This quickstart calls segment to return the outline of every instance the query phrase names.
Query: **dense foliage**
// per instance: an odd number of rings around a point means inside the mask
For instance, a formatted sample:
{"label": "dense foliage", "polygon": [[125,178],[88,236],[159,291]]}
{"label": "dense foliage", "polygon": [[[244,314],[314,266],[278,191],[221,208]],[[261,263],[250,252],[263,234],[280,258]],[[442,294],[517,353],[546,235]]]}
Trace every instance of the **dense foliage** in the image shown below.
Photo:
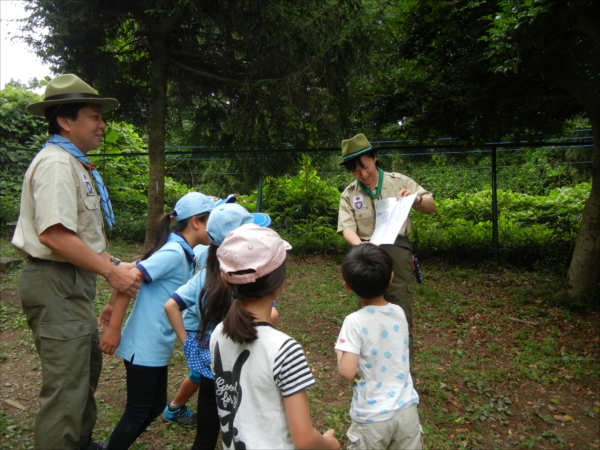
{"label": "dense foliage", "polygon": [[588,118],[594,133],[592,188],[586,202],[567,277],[572,298],[586,296],[594,289],[600,266],[600,82],[600,2],[593,0],[475,0],[463,2],[439,2],[427,0],[389,2],[379,21],[380,45],[373,50],[373,72],[356,83],[354,91],[357,98],[356,128],[395,138],[408,135],[419,140],[430,138],[432,133],[459,138],[468,145],[489,141],[497,141],[510,134],[513,140],[532,140],[562,134],[565,121],[582,114]]}
{"label": "dense foliage", "polygon": [[[535,265],[549,267],[555,269],[564,269],[568,263],[581,221],[584,202],[589,195],[591,183],[582,183],[576,186],[553,190],[547,196],[534,196],[502,190],[498,190],[499,230],[499,255],[502,262],[522,266]],[[437,213],[429,216],[417,214],[410,215],[415,225],[414,244],[420,254],[445,256],[452,259],[461,260],[481,261],[493,257],[494,253],[492,242],[491,191],[486,190],[469,194],[459,194],[457,199],[437,200]]]}
{"label": "dense foliage", "polygon": [[18,83],[10,82],[0,92],[0,165],[1,169],[0,184],[0,225],[17,220],[18,215],[22,178],[33,156],[33,152],[19,149],[37,149],[45,138],[47,126],[44,119],[30,115],[24,108],[29,104],[40,100],[40,96],[28,90]]}
{"label": "dense foliage", "polygon": [[[160,214],[164,200],[165,144],[168,130],[177,130],[182,134],[192,134],[196,143],[235,147],[272,148],[287,144],[304,146],[313,145],[332,137],[336,140],[350,108],[347,98],[346,80],[359,66],[369,47],[371,40],[365,25],[370,19],[363,14],[362,2],[353,0],[314,0],[295,2],[284,0],[149,0],[141,3],[137,0],[124,0],[108,4],[102,0],[27,0],[27,8],[31,14],[23,28],[24,38],[43,59],[64,71],[76,73],[97,88],[102,94],[117,97],[122,104],[118,114],[137,125],[146,125],[149,137],[148,217],[151,222]],[[37,33],[38,28],[49,29],[48,33]]]}
{"label": "dense foliage", "polygon": [[[234,192],[240,194],[238,202],[252,212],[257,208],[257,178],[244,175],[264,171],[271,174],[263,178],[262,209],[273,218],[273,227],[292,243],[296,253],[343,254],[348,246],[336,232],[339,194],[353,178],[340,167],[338,157],[326,151],[299,155],[300,170],[286,172],[285,165],[277,167],[279,161],[266,154],[261,156],[227,153],[208,157],[173,155],[168,164],[163,212],[169,211],[182,195],[191,190],[221,197]],[[584,201],[590,190],[589,164],[568,164],[590,161],[590,148],[541,150],[532,149],[512,150],[500,153],[498,170],[501,259],[521,265],[541,264],[564,268],[578,229]],[[443,255],[448,257],[489,258],[493,253],[491,238],[490,156],[486,153],[462,153],[407,155],[386,151],[379,157],[385,169],[406,173],[435,194],[439,212],[428,216],[412,214],[416,225],[412,239],[420,255]],[[109,190],[116,217],[116,225],[109,237],[143,242],[145,233],[148,172],[147,142],[128,123],[112,122],[106,128],[102,146],[89,154],[101,172]],[[13,120],[2,123],[2,168],[0,200],[2,206],[0,220],[3,224],[17,219],[23,173],[46,137],[45,124],[39,119],[23,112],[25,105],[40,98],[20,86],[10,85],[0,92],[0,113]],[[23,150],[9,149],[7,144],[20,146]],[[231,163],[236,157],[244,165]]]}
{"label": "dense foliage", "polygon": [[[145,152],[147,146],[131,124],[112,122],[107,125],[102,146],[87,155],[98,167],[108,188],[116,219],[116,227],[109,235],[138,241],[143,238],[147,220],[148,156],[132,156],[132,154]],[[0,93],[0,172],[0,225],[17,221],[23,176],[32,159],[47,139],[47,125],[45,119],[27,113],[25,107],[29,104],[40,100],[40,96],[28,90],[24,86],[17,83],[8,83]],[[170,210],[178,199],[191,189],[187,186],[168,177],[165,180],[165,211]],[[105,157],[95,155],[105,153]]]}

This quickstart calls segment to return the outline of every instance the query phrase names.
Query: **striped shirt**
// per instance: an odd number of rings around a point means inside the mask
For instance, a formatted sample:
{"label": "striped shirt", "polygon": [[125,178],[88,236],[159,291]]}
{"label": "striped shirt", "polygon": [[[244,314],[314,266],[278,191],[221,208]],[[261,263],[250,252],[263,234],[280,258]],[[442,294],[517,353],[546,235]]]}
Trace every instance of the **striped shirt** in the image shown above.
{"label": "striped shirt", "polygon": [[234,448],[235,443],[243,442],[248,449],[294,449],[282,398],[296,394],[315,384],[302,347],[292,338],[267,323],[256,323],[258,339],[249,344],[237,344],[223,334],[223,325],[219,324],[211,335],[210,347],[219,415],[224,448]]}

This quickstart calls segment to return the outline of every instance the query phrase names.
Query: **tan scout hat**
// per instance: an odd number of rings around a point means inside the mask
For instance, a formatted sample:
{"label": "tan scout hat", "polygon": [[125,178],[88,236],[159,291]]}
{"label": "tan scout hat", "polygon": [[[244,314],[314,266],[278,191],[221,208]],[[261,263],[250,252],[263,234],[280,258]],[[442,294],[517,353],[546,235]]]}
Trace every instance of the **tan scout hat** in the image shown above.
{"label": "tan scout hat", "polygon": [[90,103],[99,105],[104,113],[117,107],[118,101],[113,98],[100,98],[97,91],[75,75],[71,74],[65,74],[56,77],[47,84],[43,101],[28,105],[26,109],[30,114],[44,117],[46,108],[56,105],[71,103]]}
{"label": "tan scout hat", "polygon": [[370,143],[364,134],[360,133],[349,139],[342,141],[342,153],[343,161],[338,165],[343,165],[344,163],[369,151],[373,149]]}

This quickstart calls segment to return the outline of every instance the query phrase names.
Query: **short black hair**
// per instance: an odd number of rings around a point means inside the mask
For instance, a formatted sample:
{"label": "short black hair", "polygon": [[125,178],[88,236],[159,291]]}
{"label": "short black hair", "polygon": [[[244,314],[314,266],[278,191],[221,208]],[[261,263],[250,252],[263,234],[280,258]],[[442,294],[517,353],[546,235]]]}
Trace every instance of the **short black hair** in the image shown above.
{"label": "short black hair", "polygon": [[365,243],[353,247],[343,260],[342,265],[342,276],[347,285],[361,298],[366,299],[370,299],[375,298],[384,294],[388,287],[393,269],[393,260],[385,250],[373,244]]}
{"label": "short black hair", "polygon": [[[368,156],[373,159],[376,156],[377,150],[376,148],[372,148],[371,150],[349,160],[344,162],[343,165],[348,172],[353,172],[358,166],[362,166],[361,161],[361,156]],[[376,161],[376,166],[379,167],[379,163],[380,162]]]}
{"label": "short black hair", "polygon": [[45,109],[45,116],[48,121],[48,132],[50,135],[55,134],[60,134],[62,130],[56,119],[61,116],[70,118],[72,120],[77,120],[79,111],[89,105],[91,103],[81,103],[70,103],[51,106]]}

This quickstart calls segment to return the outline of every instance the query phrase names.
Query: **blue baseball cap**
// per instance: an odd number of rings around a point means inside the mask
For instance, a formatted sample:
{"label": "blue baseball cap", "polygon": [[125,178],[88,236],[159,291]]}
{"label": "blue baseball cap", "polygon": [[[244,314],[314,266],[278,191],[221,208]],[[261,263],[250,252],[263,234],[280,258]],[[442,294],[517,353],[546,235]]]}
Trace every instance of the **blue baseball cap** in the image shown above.
{"label": "blue baseball cap", "polygon": [[197,192],[192,192],[183,196],[176,204],[174,210],[176,212],[176,216],[175,220],[178,221],[184,220],[193,216],[212,211],[215,206],[215,204],[212,199],[205,195]]}
{"label": "blue baseball cap", "polygon": [[215,201],[215,206],[219,206],[223,204],[230,203],[235,203],[237,200],[235,194],[231,194],[226,197],[222,199]]}
{"label": "blue baseball cap", "polygon": [[255,224],[261,227],[268,227],[271,223],[271,219],[267,214],[261,213],[249,213],[245,208],[238,204],[234,203],[224,203],[214,208],[209,217],[207,224],[207,233],[210,240],[214,245],[220,246],[223,242],[228,233],[246,224]]}

